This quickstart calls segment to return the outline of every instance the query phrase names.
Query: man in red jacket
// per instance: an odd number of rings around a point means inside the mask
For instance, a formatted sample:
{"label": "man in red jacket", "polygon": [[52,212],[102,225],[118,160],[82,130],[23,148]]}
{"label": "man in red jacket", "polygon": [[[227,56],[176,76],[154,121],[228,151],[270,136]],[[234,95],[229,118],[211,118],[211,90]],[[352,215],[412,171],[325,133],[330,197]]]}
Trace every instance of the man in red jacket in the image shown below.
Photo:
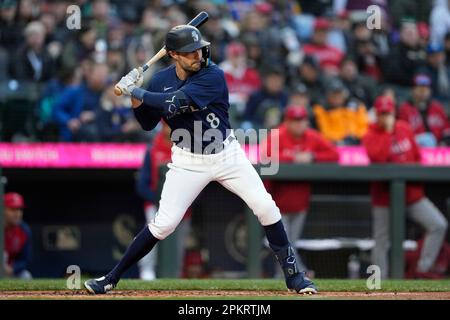
{"label": "man in red jacket", "polygon": [[450,144],[450,124],[443,106],[438,101],[431,99],[431,80],[429,76],[425,74],[417,74],[414,78],[414,86],[412,90],[411,99],[403,103],[400,107],[398,117],[401,120],[408,122],[412,129],[418,144],[427,147],[433,147],[442,144]]}
{"label": "man in red jacket", "polygon": [[[420,163],[420,153],[409,124],[401,120],[395,121],[395,109],[393,99],[387,96],[381,96],[376,99],[374,106],[377,114],[377,121],[372,125],[363,139],[363,143],[366,149],[369,158],[372,163]],[[408,216],[426,230],[425,240],[416,272],[417,278],[429,271],[433,265],[441,247],[446,233],[448,223],[442,214],[425,195],[423,185],[416,183],[408,183],[406,189],[406,200]],[[386,278],[388,274],[388,265],[387,256],[389,245],[389,188],[386,183],[376,182],[371,185],[373,225],[373,235],[375,242],[375,246],[372,252],[372,262],[380,267],[382,278]]]}
{"label": "man in red jacket", "polygon": [[[319,132],[309,127],[308,113],[305,107],[292,105],[286,108],[284,115],[284,121],[277,129],[272,131],[268,138],[266,146],[269,153],[271,149],[270,144],[275,135],[279,135],[279,154],[268,154],[272,161],[280,160],[280,162],[301,164],[317,162],[337,162],[339,157],[335,146],[321,135]],[[282,214],[282,220],[289,238],[293,242],[300,239],[310,201],[311,189],[310,183],[302,182],[273,181],[271,182],[266,182],[268,189],[277,205],[278,205]],[[297,260],[301,264],[301,258]]]}

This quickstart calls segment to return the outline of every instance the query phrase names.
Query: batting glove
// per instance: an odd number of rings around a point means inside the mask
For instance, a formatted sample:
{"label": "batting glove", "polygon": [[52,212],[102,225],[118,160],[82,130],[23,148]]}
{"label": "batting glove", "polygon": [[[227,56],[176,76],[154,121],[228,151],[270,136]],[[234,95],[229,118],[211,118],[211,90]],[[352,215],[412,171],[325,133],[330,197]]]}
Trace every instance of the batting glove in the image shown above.
{"label": "batting glove", "polygon": [[126,76],[122,77],[118,84],[117,85],[120,89],[124,95],[131,95],[131,93],[136,87],[140,87],[142,85],[143,81],[143,71],[141,67],[137,68],[135,68],[129,72]]}

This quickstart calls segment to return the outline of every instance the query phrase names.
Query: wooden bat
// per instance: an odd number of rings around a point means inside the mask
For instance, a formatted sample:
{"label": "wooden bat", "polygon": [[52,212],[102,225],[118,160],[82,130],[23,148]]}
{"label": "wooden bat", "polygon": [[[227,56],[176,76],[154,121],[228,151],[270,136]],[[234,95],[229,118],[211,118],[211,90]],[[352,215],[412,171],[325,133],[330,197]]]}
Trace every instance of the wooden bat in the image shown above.
{"label": "wooden bat", "polygon": [[[209,17],[207,12],[203,11],[202,11],[187,24],[198,28],[204,24],[208,19]],[[159,60],[167,54],[167,50],[163,47],[149,60],[142,66],[143,72],[144,72],[153,64]],[[122,95],[122,92],[120,88],[116,85],[114,89],[114,93],[118,96]]]}

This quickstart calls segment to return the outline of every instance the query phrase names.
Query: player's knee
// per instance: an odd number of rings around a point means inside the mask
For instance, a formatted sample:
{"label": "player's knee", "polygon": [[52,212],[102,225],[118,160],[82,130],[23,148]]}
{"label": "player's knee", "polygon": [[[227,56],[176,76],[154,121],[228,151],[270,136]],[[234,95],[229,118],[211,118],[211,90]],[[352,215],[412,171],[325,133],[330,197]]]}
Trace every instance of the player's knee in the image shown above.
{"label": "player's knee", "polygon": [[173,233],[177,226],[179,222],[177,219],[175,219],[170,217],[172,216],[163,214],[164,213],[160,211],[157,215],[157,217],[149,224],[149,228],[151,232],[154,236],[160,240],[162,240],[169,236],[172,232]]}
{"label": "player's knee", "polygon": [[262,225],[269,225],[275,223],[281,219],[280,211],[271,197],[267,197],[267,198],[263,200],[257,201],[253,204],[252,210]]}
{"label": "player's knee", "polygon": [[435,233],[444,235],[446,232],[448,228],[448,223],[446,219],[444,218],[442,218],[442,219],[434,224],[430,230],[430,232],[434,232]]}
{"label": "player's knee", "polygon": [[153,222],[149,224],[149,228],[151,232],[157,239],[162,240],[168,237],[169,235],[173,233],[176,228],[176,223],[157,224]]}

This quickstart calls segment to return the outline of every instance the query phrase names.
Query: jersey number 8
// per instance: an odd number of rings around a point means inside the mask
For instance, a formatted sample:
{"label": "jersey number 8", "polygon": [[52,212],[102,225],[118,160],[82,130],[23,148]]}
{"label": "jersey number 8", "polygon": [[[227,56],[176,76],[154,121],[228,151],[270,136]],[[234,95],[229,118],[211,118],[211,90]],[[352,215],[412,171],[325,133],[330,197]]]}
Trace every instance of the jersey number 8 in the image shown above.
{"label": "jersey number 8", "polygon": [[214,129],[218,127],[220,123],[220,120],[214,113],[210,112],[206,117],[206,121],[210,124],[211,128],[215,128]]}

